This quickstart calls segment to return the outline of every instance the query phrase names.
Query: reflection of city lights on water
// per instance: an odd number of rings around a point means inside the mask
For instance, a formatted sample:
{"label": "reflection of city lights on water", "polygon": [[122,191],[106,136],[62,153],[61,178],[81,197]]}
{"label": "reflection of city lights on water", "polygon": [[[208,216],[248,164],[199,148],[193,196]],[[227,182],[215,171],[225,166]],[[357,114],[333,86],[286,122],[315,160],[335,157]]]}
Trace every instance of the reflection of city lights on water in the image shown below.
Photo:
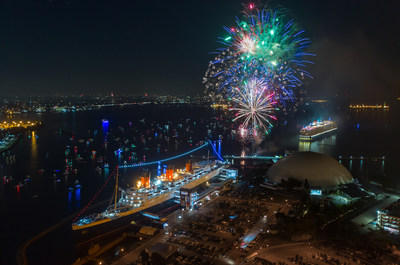
{"label": "reflection of city lights on water", "polygon": [[76,198],[76,200],[80,200],[80,188],[79,188],[77,189],[76,190],[76,194],[75,192]]}
{"label": "reflection of city lights on water", "polygon": [[81,200],[80,188],[78,188],[75,190],[75,194],[76,206],[79,210],[80,207],[80,198]]}
{"label": "reflection of city lights on water", "polygon": [[31,153],[33,159],[34,157],[34,160],[37,156],[37,136],[35,135],[35,131],[32,131],[31,136]]}
{"label": "reflection of city lights on water", "polygon": [[299,141],[299,148],[298,148],[300,152],[310,151],[311,149],[311,142],[309,141]]}
{"label": "reflection of city lights on water", "polygon": [[68,193],[68,209],[71,209],[72,197],[72,193],[70,190]]}

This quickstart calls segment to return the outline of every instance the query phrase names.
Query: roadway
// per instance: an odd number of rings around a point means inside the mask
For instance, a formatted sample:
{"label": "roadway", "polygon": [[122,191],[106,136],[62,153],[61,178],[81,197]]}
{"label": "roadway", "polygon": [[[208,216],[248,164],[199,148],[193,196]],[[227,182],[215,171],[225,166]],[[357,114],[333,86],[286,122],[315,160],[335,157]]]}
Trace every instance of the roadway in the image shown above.
{"label": "roadway", "polygon": [[257,257],[276,263],[282,262],[286,264],[292,264],[289,259],[293,258],[297,255],[302,257],[302,262],[308,264],[325,265],[334,263],[320,259],[318,255],[321,253],[325,254],[330,257],[340,261],[340,265],[345,263],[351,265],[359,264],[355,261],[351,260],[347,257],[337,255],[333,249],[324,248],[320,247],[320,242],[314,242],[312,243],[308,242],[302,242],[298,243],[287,243],[267,248],[261,249],[248,256]]}
{"label": "roadway", "polygon": [[[124,265],[136,262],[138,259],[142,251],[150,248],[158,242],[166,242],[168,238],[168,236],[163,229],[160,229],[160,230],[159,234],[153,237],[142,244],[114,262],[113,261],[112,265]],[[181,221],[184,217],[185,213],[184,215],[181,210],[176,210],[169,215],[167,216],[168,222],[168,226],[171,227],[176,223]],[[187,214],[190,212],[186,211],[184,212]],[[181,216],[181,218],[177,217]]]}
{"label": "roadway", "polygon": [[124,265],[133,263],[138,259],[141,252],[147,248],[149,248],[157,242],[161,240],[163,236],[165,236],[162,232],[161,233],[154,237],[150,239],[130,252],[113,263],[111,264],[114,265]]}
{"label": "roadway", "polygon": [[114,265],[124,265],[133,263],[137,261],[139,257],[141,252],[146,249],[148,249],[156,243],[165,240],[166,236],[163,230],[160,230],[160,233],[146,241],[142,244],[137,247],[116,261],[111,264]]}

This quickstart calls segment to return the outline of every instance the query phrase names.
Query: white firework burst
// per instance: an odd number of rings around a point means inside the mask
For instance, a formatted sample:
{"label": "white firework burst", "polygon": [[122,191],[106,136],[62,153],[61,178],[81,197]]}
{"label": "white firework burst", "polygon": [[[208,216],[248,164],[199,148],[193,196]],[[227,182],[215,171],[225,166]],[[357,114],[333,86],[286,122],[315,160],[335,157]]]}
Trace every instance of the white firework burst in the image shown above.
{"label": "white firework burst", "polygon": [[267,84],[264,80],[256,78],[252,78],[244,84],[242,88],[237,88],[233,97],[232,98],[234,105],[230,110],[236,112],[235,117],[232,121],[240,121],[241,123],[240,127],[247,130],[251,130],[254,132],[261,130],[268,132],[272,126],[271,120],[275,120],[278,119],[274,116],[275,106],[277,102],[274,99],[274,93],[269,90]]}

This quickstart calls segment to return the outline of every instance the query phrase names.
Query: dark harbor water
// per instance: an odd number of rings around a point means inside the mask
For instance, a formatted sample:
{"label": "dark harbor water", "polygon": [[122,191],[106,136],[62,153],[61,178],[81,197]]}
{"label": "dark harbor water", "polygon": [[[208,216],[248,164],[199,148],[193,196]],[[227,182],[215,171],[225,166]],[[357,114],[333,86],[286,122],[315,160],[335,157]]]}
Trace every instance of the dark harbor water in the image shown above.
{"label": "dark harbor water", "polygon": [[[15,264],[16,251],[19,245],[44,229],[75,213],[86,204],[103,184],[114,164],[128,162],[151,161],[170,156],[192,149],[207,137],[217,139],[220,134],[223,138],[222,153],[227,154],[255,153],[262,154],[281,154],[292,151],[312,151],[325,153],[334,157],[343,156],[342,163],[357,177],[367,178],[396,188],[400,187],[399,171],[400,167],[400,122],[396,108],[386,111],[369,111],[330,113],[319,116],[318,106],[310,114],[280,122],[268,138],[258,144],[251,144],[241,141],[231,133],[232,125],[219,113],[206,107],[181,105],[177,106],[153,105],[144,105],[124,108],[112,108],[99,111],[18,116],[14,119],[33,120],[43,120],[44,126],[37,131],[24,133],[16,145],[8,152],[0,156],[0,174],[1,250],[1,264]],[[53,238],[28,252],[33,264],[70,264],[74,258],[74,250],[69,229],[64,229]],[[302,143],[298,141],[298,131],[305,123],[315,119],[326,119],[330,117],[338,122],[339,129],[336,133],[311,143]],[[122,185],[133,185],[135,178],[143,174],[143,169],[138,170],[121,170]],[[112,193],[112,186],[108,184],[97,200],[109,199]],[[207,149],[194,154],[198,158],[206,158],[208,154]],[[171,163],[177,167],[181,167],[186,160],[182,159]],[[366,160],[347,160],[350,155],[356,157],[365,156]],[[109,121],[108,127],[103,123],[102,118]],[[104,168],[105,163],[110,164],[110,169]]]}

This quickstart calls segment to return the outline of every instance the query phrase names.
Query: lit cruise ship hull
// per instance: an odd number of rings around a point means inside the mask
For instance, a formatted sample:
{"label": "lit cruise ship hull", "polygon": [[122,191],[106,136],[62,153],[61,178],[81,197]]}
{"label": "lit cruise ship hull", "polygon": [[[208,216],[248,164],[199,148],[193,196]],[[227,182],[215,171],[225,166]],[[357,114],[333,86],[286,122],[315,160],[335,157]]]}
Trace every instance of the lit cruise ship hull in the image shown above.
{"label": "lit cruise ship hull", "polygon": [[[79,241],[84,241],[94,237],[101,234],[110,233],[113,231],[121,229],[127,226],[135,218],[140,218],[138,213],[142,211],[152,207],[163,203],[175,197],[174,192],[178,189],[180,189],[180,187],[175,188],[170,190],[152,198],[145,200],[141,206],[133,208],[133,207],[124,211],[120,211],[112,217],[99,219],[99,220],[90,222],[86,224],[73,224],[72,228],[75,238]],[[181,186],[182,187],[190,184],[201,183],[206,181],[210,179],[219,174],[221,167],[219,167],[209,172],[204,174],[198,178],[194,178],[194,179]]]}
{"label": "lit cruise ship hull", "polygon": [[337,126],[335,122],[331,121],[324,121],[320,122],[314,122],[311,124],[301,129],[300,132],[299,139],[305,141],[311,141],[315,139],[336,131],[337,130]]}
{"label": "lit cruise ship hull", "polygon": [[169,192],[160,195],[147,201],[141,206],[121,213],[113,218],[107,218],[97,221],[91,223],[86,225],[72,225],[72,229],[76,240],[81,242],[102,234],[110,233],[117,230],[122,229],[131,223],[135,218],[139,218],[142,216],[139,213],[144,210],[152,207],[162,203],[168,200],[173,198],[174,195],[173,192]]}

